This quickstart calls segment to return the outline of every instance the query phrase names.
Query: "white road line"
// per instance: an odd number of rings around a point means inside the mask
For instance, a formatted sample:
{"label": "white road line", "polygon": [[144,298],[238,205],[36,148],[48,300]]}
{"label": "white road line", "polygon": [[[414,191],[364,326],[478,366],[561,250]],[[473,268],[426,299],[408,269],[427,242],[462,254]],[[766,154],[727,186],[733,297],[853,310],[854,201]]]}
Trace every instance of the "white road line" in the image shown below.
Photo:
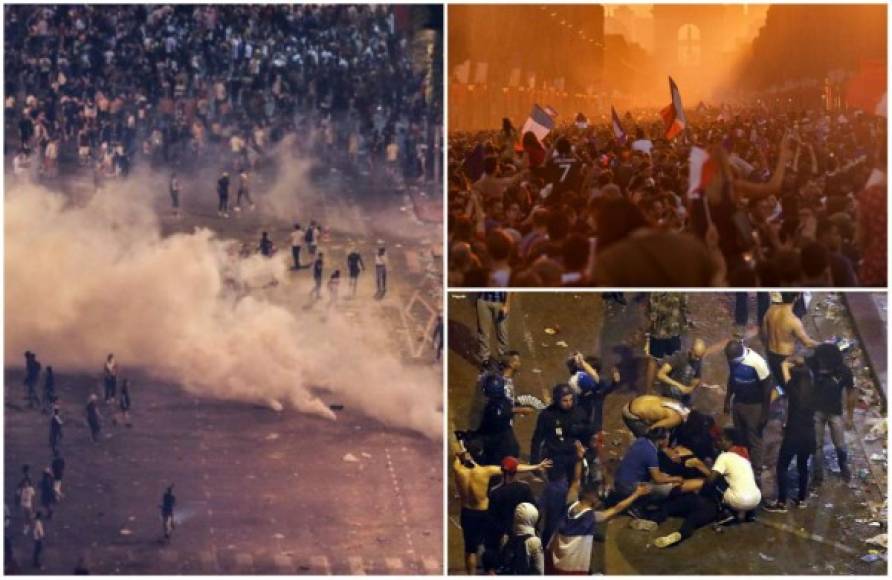
{"label": "white road line", "polygon": [[331,575],[331,570],[329,562],[327,556],[313,556],[310,560],[311,568],[311,572],[315,574],[327,575]]}
{"label": "white road line", "polygon": [[385,448],[386,465],[392,481],[399,509],[399,514],[406,540],[407,552],[414,555],[416,552],[412,535],[409,531],[409,525],[406,506],[404,496],[398,479],[394,467],[389,447]]}
{"label": "white road line", "polygon": [[357,556],[348,557],[348,564],[350,571],[350,575],[365,575],[365,572],[362,558]]}

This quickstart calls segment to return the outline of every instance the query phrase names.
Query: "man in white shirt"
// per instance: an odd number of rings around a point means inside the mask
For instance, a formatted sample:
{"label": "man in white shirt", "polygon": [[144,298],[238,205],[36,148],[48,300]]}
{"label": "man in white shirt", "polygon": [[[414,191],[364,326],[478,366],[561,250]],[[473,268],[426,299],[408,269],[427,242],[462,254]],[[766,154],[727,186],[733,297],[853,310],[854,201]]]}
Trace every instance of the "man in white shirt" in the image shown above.
{"label": "man in white shirt", "polygon": [[292,269],[297,270],[301,269],[300,258],[301,245],[302,245],[305,235],[300,225],[296,223],[293,230],[290,234],[291,250],[294,264]]}
{"label": "man in white shirt", "polygon": [[380,299],[384,297],[386,293],[386,283],[388,259],[386,255],[386,250],[384,246],[379,247],[379,248],[375,258],[376,280],[377,288],[376,298]]}

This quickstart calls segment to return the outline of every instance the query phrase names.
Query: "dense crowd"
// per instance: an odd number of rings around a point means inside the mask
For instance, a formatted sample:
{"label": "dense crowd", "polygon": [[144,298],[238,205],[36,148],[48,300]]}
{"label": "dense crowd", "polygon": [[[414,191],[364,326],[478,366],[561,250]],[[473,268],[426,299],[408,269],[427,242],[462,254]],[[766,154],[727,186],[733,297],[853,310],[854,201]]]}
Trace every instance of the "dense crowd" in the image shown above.
{"label": "dense crowd", "polygon": [[430,176],[434,151],[431,128],[439,124],[439,104],[425,96],[430,79],[413,67],[409,37],[397,28],[393,6],[226,5],[42,5],[5,7],[5,97],[7,152],[16,156],[13,163],[16,174],[56,175],[60,164],[77,161],[108,176],[127,174],[139,158],[163,165],[225,159],[230,169],[252,168],[272,144],[294,132],[301,147],[325,155],[330,162],[345,160],[367,166],[399,165],[406,177]]}
{"label": "dense crowd", "polygon": [[[577,352],[567,358],[567,374],[552,378],[553,389],[539,397],[522,392],[518,380],[524,368],[520,352],[509,350],[505,326],[516,313],[507,292],[480,292],[476,298],[478,325],[478,354],[483,366],[476,386],[486,399],[479,424],[455,433],[453,470],[460,499],[466,571],[511,574],[591,574],[593,543],[604,540],[605,527],[598,525],[621,515],[631,516],[630,528],[653,533],[664,520],[681,520],[675,531],[654,538],[653,545],[663,549],[687,540],[705,526],[747,525],[761,512],[786,513],[791,499],[796,507],[805,508],[825,480],[825,435],[828,425],[841,480],[846,483],[852,477],[845,432],[852,429],[857,392],[844,341],[819,341],[809,335],[801,319],[808,307],[799,293],[758,293],[758,318],[762,347],[757,349],[740,331],[723,345],[726,382],[722,412],[714,414],[698,391],[723,388],[702,382],[707,346],[702,336],[692,336],[687,295],[655,291],[645,297],[646,331],[644,392],[609,407],[628,432],[628,442],[618,462],[610,459],[620,442],[607,440],[604,428],[607,403],[622,385],[636,386],[611,363]],[[535,430],[523,453],[514,430],[514,416],[535,415]],[[746,293],[738,296],[736,322],[747,326]],[[524,472],[546,474],[546,483],[534,490]],[[792,486],[788,471],[795,457],[798,486]],[[492,353],[490,328],[495,327],[497,353]],[[605,298],[622,302],[620,293]]]}
{"label": "dense crowd", "polygon": [[[769,286],[886,286],[886,119],[856,112],[832,113],[813,111],[773,113],[759,107],[688,112],[688,130],[667,141],[657,110],[637,111],[621,119],[625,136],[613,132],[609,120],[593,125],[580,114],[574,122],[560,124],[540,142],[532,132],[523,134],[506,118],[500,130],[450,134],[448,167],[449,285],[470,287],[543,286]],[[690,186],[689,159],[694,145],[706,151],[715,166],[715,176],[705,190]]]}

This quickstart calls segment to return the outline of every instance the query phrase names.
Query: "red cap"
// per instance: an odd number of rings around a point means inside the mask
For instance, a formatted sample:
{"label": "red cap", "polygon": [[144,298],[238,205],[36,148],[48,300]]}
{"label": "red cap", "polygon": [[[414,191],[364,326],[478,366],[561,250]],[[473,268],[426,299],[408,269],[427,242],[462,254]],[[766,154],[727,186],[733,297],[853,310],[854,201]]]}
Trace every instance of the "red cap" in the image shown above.
{"label": "red cap", "polygon": [[516,473],[517,469],[519,465],[519,460],[512,456],[508,456],[502,459],[501,466],[502,470],[508,473]]}

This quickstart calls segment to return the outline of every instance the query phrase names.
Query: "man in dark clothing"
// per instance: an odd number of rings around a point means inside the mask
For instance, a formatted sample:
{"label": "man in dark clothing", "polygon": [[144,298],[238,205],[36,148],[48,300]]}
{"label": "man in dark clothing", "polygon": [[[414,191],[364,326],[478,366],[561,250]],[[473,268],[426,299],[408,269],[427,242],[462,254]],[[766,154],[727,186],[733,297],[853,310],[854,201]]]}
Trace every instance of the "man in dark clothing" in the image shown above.
{"label": "man in dark clothing", "polygon": [[161,512],[163,527],[164,539],[169,541],[173,530],[175,526],[174,517],[174,510],[176,499],[173,493],[173,483],[166,490],[162,498]]}
{"label": "man in dark clothing", "polygon": [[489,506],[488,511],[491,525],[489,537],[485,543],[484,568],[489,570],[494,559],[492,556],[497,555],[502,544],[503,537],[511,533],[513,526],[515,508],[522,503],[535,503],[535,498],[529,485],[525,482],[516,480],[517,471],[520,464],[519,460],[513,456],[506,456],[501,460],[502,478],[502,483],[489,492]]}
{"label": "man in dark clothing", "polygon": [[60,409],[58,407],[54,407],[52,417],[50,423],[50,429],[49,440],[51,449],[55,456],[58,451],[58,447],[63,435],[62,434],[62,424],[63,424],[60,413]]}
{"label": "man in dark clothing", "polygon": [[444,340],[444,330],[442,313],[438,313],[437,320],[431,337],[436,353],[436,359],[438,362],[441,358]]}
{"label": "man in dark clothing", "polygon": [[[824,453],[823,446],[826,426],[829,422],[832,442],[835,448],[842,478],[847,481],[851,476],[847,461],[847,446],[845,440],[845,430],[852,429],[854,409],[857,399],[852,372],[846,365],[839,348],[833,344],[826,343],[816,346],[814,353],[807,361],[813,372],[815,401],[815,429],[816,453],[814,464],[814,479],[816,485],[823,482]],[[847,410],[845,421],[843,417],[843,396],[845,392]]]}
{"label": "man in dark clothing", "polygon": [[504,378],[500,374],[493,372],[485,375],[481,380],[487,400],[479,427],[476,431],[476,435],[480,437],[483,448],[483,463],[487,465],[499,465],[505,457],[519,455],[520,449],[513,428],[514,404],[506,394]]}
{"label": "man in dark clothing", "polygon": [[98,409],[97,396],[92,393],[86,407],[86,417],[91,433],[91,437],[94,443],[98,441],[99,435],[101,429],[100,418],[100,414]]}
{"label": "man in dark clothing", "polygon": [[731,340],[726,344],[725,353],[730,368],[724,405],[724,414],[731,415],[734,427],[740,432],[746,443],[757,482],[760,478],[763,460],[762,432],[768,420],[768,415],[774,383],[766,361],[756,352],[746,347],[739,340]]}
{"label": "man in dark clothing", "polygon": [[37,359],[35,354],[27,350],[24,355],[26,360],[26,374],[24,382],[26,389],[26,397],[29,407],[34,408],[40,406],[40,401],[36,392],[36,387],[41,369],[41,365]]}
{"label": "man in dark clothing", "polygon": [[808,495],[808,460],[815,450],[814,389],[813,376],[810,368],[800,358],[790,358],[780,364],[788,399],[787,418],[777,464],[777,474],[778,492],[777,501],[763,506],[766,511],[783,513],[787,511],[786,502],[787,498],[788,478],[787,472],[790,464],[795,456],[797,463],[798,479],[799,487],[796,505],[801,508],[805,508]]}
{"label": "man in dark clothing", "polygon": [[51,470],[48,466],[42,476],[40,483],[40,496],[41,504],[47,515],[47,520],[51,520],[53,515],[53,506],[57,500],[54,488],[54,482]]}
{"label": "man in dark clothing", "polygon": [[319,252],[313,264],[313,269],[314,287],[310,295],[317,299],[321,298],[321,288],[323,277],[323,268],[324,264],[323,259],[323,253]]}
{"label": "man in dark clothing", "polygon": [[271,257],[273,253],[273,244],[269,237],[268,232],[264,231],[261,236],[261,239],[259,243],[259,250],[260,254],[266,257]]}
{"label": "man in dark clothing", "polygon": [[364,264],[360,255],[354,247],[347,257],[347,261],[350,283],[351,295],[355,297],[359,274],[365,269]]}
{"label": "man in dark clothing", "polygon": [[224,172],[219,179],[217,184],[218,202],[218,217],[230,217],[228,212],[229,190],[230,181],[228,172]]}
{"label": "man in dark clothing", "polygon": [[575,463],[576,441],[585,441],[585,435],[591,431],[591,425],[587,420],[583,411],[576,404],[576,398],[570,386],[565,384],[558,384],[553,389],[553,403],[540,413],[532,439],[530,455],[532,463],[537,463],[541,458],[546,457],[551,459],[558,465],[567,465]]}
{"label": "man in dark clothing", "polygon": [[60,501],[64,495],[62,489],[62,485],[65,467],[65,460],[58,451],[55,451],[53,460],[51,464],[51,468],[53,476],[53,487],[58,501]]}

